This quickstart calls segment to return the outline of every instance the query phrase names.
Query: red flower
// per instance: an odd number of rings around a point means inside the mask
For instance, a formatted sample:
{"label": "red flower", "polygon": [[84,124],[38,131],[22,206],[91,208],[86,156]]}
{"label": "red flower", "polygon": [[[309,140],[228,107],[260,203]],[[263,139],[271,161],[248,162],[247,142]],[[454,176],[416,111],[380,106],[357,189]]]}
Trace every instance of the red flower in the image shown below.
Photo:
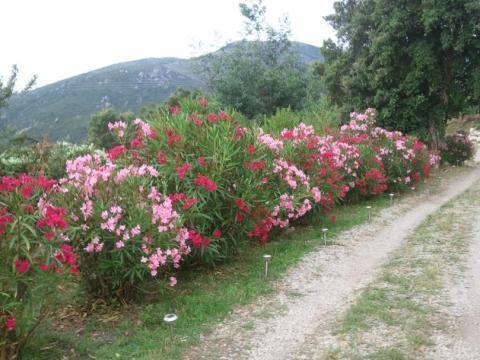
{"label": "red flower", "polygon": [[130,147],[133,148],[144,148],[145,145],[140,137],[135,137],[130,143]]}
{"label": "red flower", "polygon": [[199,105],[204,107],[208,106],[208,102],[209,103],[207,99],[202,97],[203,98],[199,98],[197,102]]}
{"label": "red flower", "polygon": [[174,105],[169,108],[171,109],[169,109],[171,114],[175,115],[179,113],[180,109],[178,105]]}
{"label": "red flower", "polygon": [[112,161],[116,159],[120,156],[129,151],[128,150],[126,147],[125,147],[121,145],[117,146],[116,146],[108,150],[107,154],[109,159]]}
{"label": "red flower", "polygon": [[7,329],[7,331],[13,331],[15,329],[16,325],[16,318],[14,317],[10,317],[12,318],[8,318],[5,322],[5,325]]}
{"label": "red flower", "polygon": [[216,229],[213,233],[213,237],[216,239],[220,238],[222,234],[222,232],[218,229]]}
{"label": "red flower", "polygon": [[175,193],[170,195],[169,196],[170,200],[175,204],[178,200],[182,200],[186,199],[186,194],[184,193]]}
{"label": "red flower", "polygon": [[198,165],[203,166],[205,166],[206,162],[205,164],[205,158],[203,157],[199,157],[197,160]]}
{"label": "red flower", "polygon": [[157,131],[154,129],[150,129],[150,134],[149,132],[148,136],[150,139],[155,139],[157,136]]}
{"label": "red flower", "polygon": [[30,185],[24,185],[21,190],[21,194],[23,198],[28,199],[30,198],[34,190],[34,188]]}
{"label": "red flower", "polygon": [[253,155],[255,151],[255,146],[253,144],[249,144],[247,147],[247,152],[251,155]]}
{"label": "red flower", "polygon": [[30,264],[28,260],[17,259],[15,262],[15,264],[16,268],[19,273],[23,273],[27,271],[30,267]]}
{"label": "red flower", "polygon": [[32,205],[23,205],[23,210],[27,213],[32,214],[34,211],[34,209]]}
{"label": "red flower", "polygon": [[329,219],[330,224],[331,223],[335,223],[337,219],[336,216],[337,215],[331,215]]}
{"label": "red flower", "polygon": [[253,161],[247,164],[247,168],[254,171],[264,169],[265,167],[265,163],[262,161]]}
{"label": "red flower", "polygon": [[218,115],[211,113],[213,114],[208,114],[207,117],[207,121],[212,122],[217,122],[219,118]]}
{"label": "red flower", "polygon": [[244,217],[240,211],[237,211],[235,219],[236,219],[236,222],[242,222],[244,219]]}
{"label": "red flower", "polygon": [[192,165],[188,163],[185,163],[180,167],[176,169],[177,173],[179,178],[183,180],[185,177],[188,170],[192,168]]}
{"label": "red flower", "polygon": [[38,220],[36,225],[38,229],[39,228],[47,226],[53,228],[59,228],[63,229],[68,227],[68,224],[64,218],[66,210],[65,208],[59,208],[49,205],[46,210],[46,216]]}
{"label": "red flower", "polygon": [[183,204],[182,208],[186,210],[193,206],[195,203],[196,205],[197,199],[193,197],[191,198],[190,198]]}
{"label": "red flower", "polygon": [[199,187],[203,187],[207,190],[210,191],[214,191],[218,189],[218,187],[216,183],[212,180],[200,173],[198,173],[195,182],[195,186]]}
{"label": "red flower", "polygon": [[158,154],[158,162],[161,166],[162,165],[166,164],[166,159],[165,154],[161,151],[159,151]]}
{"label": "red flower", "polygon": [[423,149],[424,147],[424,145],[420,140],[416,140],[412,147],[414,149],[412,150],[418,151]]}
{"label": "red flower", "polygon": [[47,179],[42,175],[43,176],[39,176],[37,180],[37,185],[43,189],[44,190],[50,190],[56,182],[56,180],[54,179],[49,180]]}
{"label": "red flower", "polygon": [[166,128],[164,131],[168,138],[167,143],[168,145],[172,145],[177,142],[181,141],[181,136],[173,131],[172,129]]}
{"label": "red flower", "polygon": [[48,271],[49,267],[47,264],[41,264],[40,267],[41,271]]}
{"label": "red flower", "polygon": [[221,120],[226,121],[229,119],[229,115],[223,111],[220,111],[219,116]]}
{"label": "red flower", "polygon": [[238,198],[236,199],[235,200],[236,206],[241,210],[245,212],[245,213],[249,213],[250,211],[250,210],[246,204],[242,199]]}
{"label": "red flower", "polygon": [[46,239],[50,240],[52,239],[54,235],[53,232],[47,232],[44,234],[45,238],[48,238]]}

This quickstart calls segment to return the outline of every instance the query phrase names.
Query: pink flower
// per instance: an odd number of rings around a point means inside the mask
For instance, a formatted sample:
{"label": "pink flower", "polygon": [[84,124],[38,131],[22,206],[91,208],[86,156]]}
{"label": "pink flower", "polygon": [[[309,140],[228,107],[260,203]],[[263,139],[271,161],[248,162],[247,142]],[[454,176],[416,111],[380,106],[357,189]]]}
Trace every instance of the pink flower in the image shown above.
{"label": "pink flower", "polygon": [[213,237],[216,239],[220,238],[222,234],[222,232],[218,229],[216,229],[213,233]]}
{"label": "pink flower", "polygon": [[177,280],[176,278],[172,276],[169,280],[170,280],[170,286],[173,287],[177,284]]}

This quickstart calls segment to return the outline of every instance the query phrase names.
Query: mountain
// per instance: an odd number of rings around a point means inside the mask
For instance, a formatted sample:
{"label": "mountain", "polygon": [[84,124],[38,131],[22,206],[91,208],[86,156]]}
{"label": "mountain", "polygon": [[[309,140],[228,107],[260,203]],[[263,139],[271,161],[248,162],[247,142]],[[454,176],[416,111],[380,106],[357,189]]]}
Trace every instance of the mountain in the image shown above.
{"label": "mountain", "polygon": [[[40,87],[29,92],[12,97],[9,106],[0,113],[0,123],[28,133],[37,138],[45,136],[52,141],[64,139],[74,142],[80,142],[86,139],[87,131],[87,125],[91,114],[104,108],[111,107],[118,111],[137,111],[147,104],[163,102],[177,87],[204,89],[205,85],[195,72],[194,66],[199,58],[184,59],[174,58],[150,58],[116,64]],[[303,62],[319,61],[323,60],[318,47],[294,41],[294,46]],[[224,50],[220,48],[219,55]]]}

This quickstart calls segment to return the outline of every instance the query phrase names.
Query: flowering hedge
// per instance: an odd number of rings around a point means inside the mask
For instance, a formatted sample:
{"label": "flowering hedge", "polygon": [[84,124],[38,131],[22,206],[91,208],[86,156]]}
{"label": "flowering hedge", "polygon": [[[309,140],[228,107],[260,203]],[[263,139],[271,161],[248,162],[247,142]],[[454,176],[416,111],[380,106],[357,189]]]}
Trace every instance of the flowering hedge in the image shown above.
{"label": "flowering hedge", "polygon": [[55,287],[50,280],[56,275],[72,272],[77,273],[78,267],[72,246],[66,242],[65,232],[68,227],[66,209],[54,205],[51,200],[57,190],[56,181],[41,177],[35,178],[25,175],[17,177],[4,177],[0,179],[0,314],[0,359],[16,358],[19,350],[36,326],[47,313],[49,300],[54,293]]}
{"label": "flowering hedge", "polygon": [[[128,125],[120,120],[108,125],[120,145],[108,150],[106,156],[96,154],[81,156],[66,163],[66,176],[55,189],[55,202],[64,207],[46,206],[43,195],[34,211],[32,238],[41,237],[49,249],[55,244],[47,238],[58,240],[77,263],[69,264],[74,272],[79,268],[84,287],[93,296],[124,299],[134,297],[142,283],[161,278],[169,287],[176,284],[175,272],[185,262],[212,264],[232,255],[249,240],[267,242],[273,231],[279,231],[313,210],[327,213],[338,203],[377,195],[383,192],[409,188],[428,176],[432,165],[438,161],[418,139],[375,127],[375,112],[370,109],[363,114],[352,113],[350,122],[337,130],[324,129],[321,135],[316,133],[313,127],[302,123],[296,127],[269,134],[256,127],[244,126],[239,114],[220,110],[201,97],[197,102],[189,100],[150,116],[146,121],[138,119]],[[14,208],[0,227],[10,226],[3,235],[10,242],[15,238],[11,217],[23,214],[21,208]],[[7,261],[28,260],[30,265],[36,261],[18,253]],[[28,191],[22,185],[15,189],[19,196]],[[43,215],[51,219],[42,223]]]}
{"label": "flowering hedge", "polygon": [[428,176],[432,165],[438,161],[418,139],[375,127],[375,112],[370,109],[363,114],[351,113],[351,122],[337,131],[325,129],[323,135],[316,134],[313,127],[305,124],[273,134],[267,134],[258,128],[242,126],[237,114],[220,111],[202,97],[197,103],[188,101],[157,114],[146,121],[138,119],[129,125],[120,121],[111,123],[109,128],[121,144],[107,151],[107,158],[87,155],[67,162],[67,178],[62,180],[62,196],[69,213],[70,226],[68,234],[79,258],[82,277],[87,290],[94,295],[124,298],[134,295],[139,284],[154,278],[164,279],[171,287],[176,284],[175,271],[185,262],[215,263],[230,256],[249,239],[265,243],[274,229],[281,229],[316,208],[327,214],[338,202],[377,195],[383,192],[409,188]]}

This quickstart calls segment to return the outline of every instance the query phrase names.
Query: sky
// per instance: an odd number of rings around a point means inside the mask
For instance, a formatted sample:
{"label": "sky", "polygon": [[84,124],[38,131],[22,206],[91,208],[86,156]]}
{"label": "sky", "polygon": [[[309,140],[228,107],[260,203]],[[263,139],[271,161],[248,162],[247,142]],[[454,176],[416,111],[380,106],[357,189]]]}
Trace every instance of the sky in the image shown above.
{"label": "sky", "polygon": [[[37,87],[116,63],[152,57],[178,57],[187,58],[215,50],[231,41],[241,39],[244,21],[239,10],[239,0],[37,0],[0,0],[0,77],[6,80],[12,65],[16,64],[20,71],[18,84],[22,85],[35,74],[38,76]],[[322,17],[333,13],[333,0],[263,0],[267,10],[267,22],[274,26],[283,15],[288,16],[292,33],[291,39],[319,46],[328,38],[334,38],[334,31]]]}

